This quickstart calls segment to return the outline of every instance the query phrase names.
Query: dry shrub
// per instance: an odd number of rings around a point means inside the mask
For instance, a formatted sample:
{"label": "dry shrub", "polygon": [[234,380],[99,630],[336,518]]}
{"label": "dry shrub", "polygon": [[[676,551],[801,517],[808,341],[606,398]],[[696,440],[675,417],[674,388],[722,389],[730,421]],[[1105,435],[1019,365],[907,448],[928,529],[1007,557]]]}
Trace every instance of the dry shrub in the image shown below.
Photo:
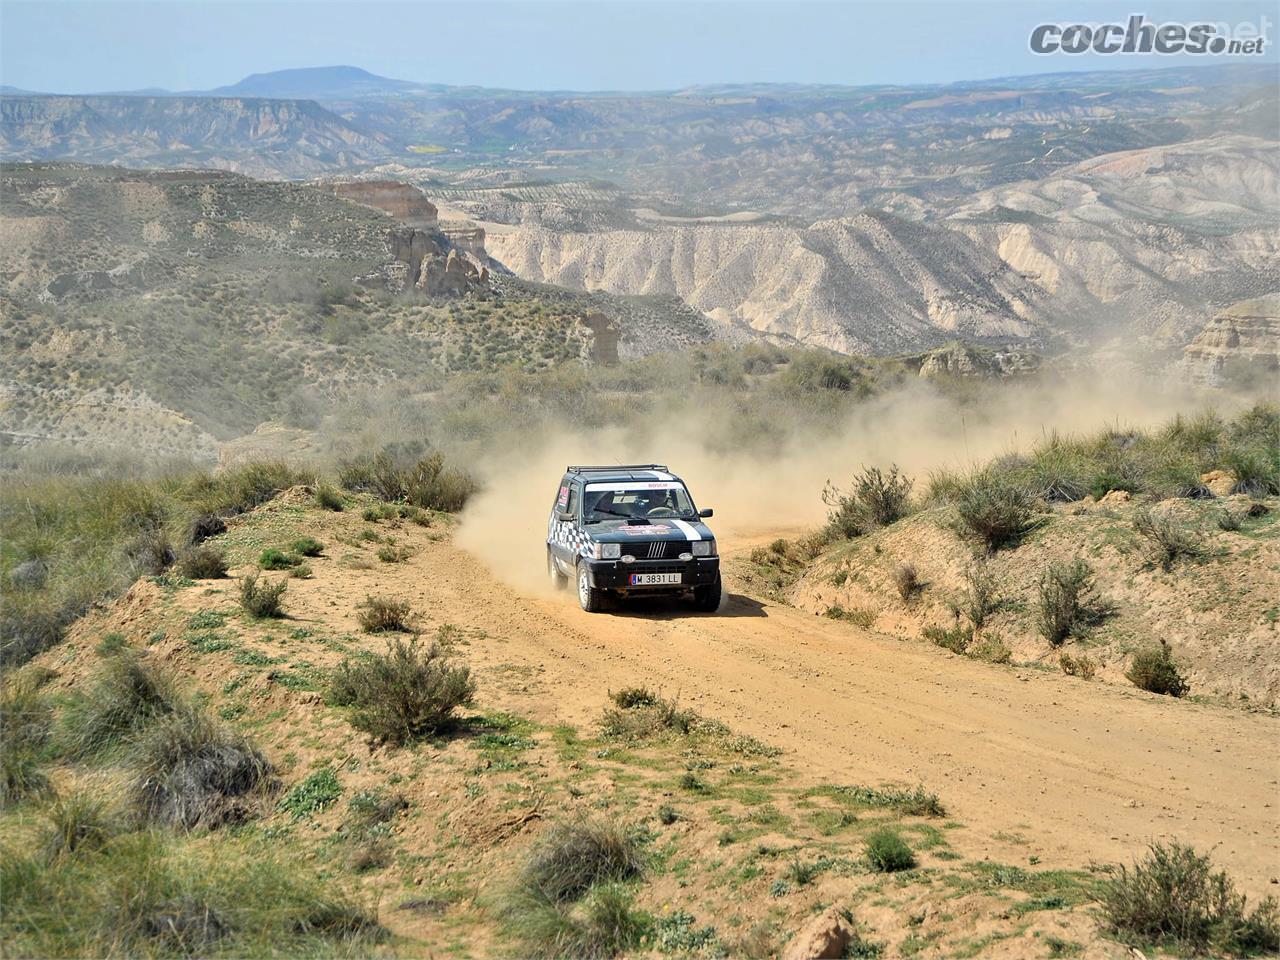
{"label": "dry shrub", "polygon": [[900,563],[893,568],[892,579],[898,594],[904,603],[909,603],[923,587],[916,568],[912,563]]}
{"label": "dry shrub", "polygon": [[822,494],[823,502],[829,507],[827,533],[833,538],[850,538],[864,534],[875,528],[886,526],[906,516],[913,480],[901,474],[895,463],[887,473],[875,467],[865,467],[854,479],[849,491],[845,492],[828,482]]}
{"label": "dry shrub", "polygon": [[1189,525],[1167,512],[1156,512],[1146,507],[1136,512],[1133,519],[1135,532],[1147,543],[1152,555],[1152,561],[1168,572],[1180,558],[1195,558],[1203,555],[1203,548],[1198,535]]}
{"label": "dry shrub", "polygon": [[409,640],[397,639],[390,644],[386,654],[344,661],[333,674],[329,688],[330,703],[352,707],[350,718],[352,725],[372,735],[380,741],[398,744],[435,733],[452,725],[456,708],[473,703],[476,686],[467,666],[451,664],[437,643],[423,648],[416,637]]}
{"label": "dry shrub", "polygon": [[1003,546],[1015,546],[1034,523],[1034,499],[1030,491],[1016,480],[990,471],[978,473],[964,481],[955,503],[961,532],[973,537],[991,553]]}
{"label": "dry shrub", "polygon": [[1096,676],[1097,666],[1095,661],[1085,654],[1072,655],[1064,651],[1060,654],[1059,661],[1060,667],[1065,674],[1085,680],[1091,680]]}
{"label": "dry shrub", "polygon": [[1136,653],[1126,676],[1133,684],[1141,689],[1158,694],[1182,698],[1189,690],[1189,686],[1181,675],[1168,643],[1161,638],[1158,646],[1145,649]]}
{"label": "dry shrub", "polygon": [[401,445],[392,444],[374,455],[364,455],[339,464],[339,483],[348,490],[370,493],[387,502],[405,502],[421,508],[450,512],[460,511],[479,488],[478,484],[468,473],[445,466],[443,455],[437,452],[419,456],[425,448],[421,444]]}
{"label": "dry shrub", "polygon": [[70,756],[78,758],[98,757],[130,745],[149,724],[178,710],[181,700],[172,677],[165,671],[149,666],[128,650],[122,649],[107,658],[98,672],[95,684],[86,694],[71,701],[64,711],[59,736],[62,747]]}
{"label": "dry shrub", "polygon": [[287,582],[282,580],[273,584],[269,582],[259,583],[257,574],[248,574],[241,579],[239,601],[243,609],[256,618],[278,618],[284,616],[282,598],[287,589]]}
{"label": "dry shrub", "polygon": [[366,632],[408,632],[410,628],[411,608],[409,602],[385,597],[375,597],[370,594],[358,608],[358,618],[361,628]]}
{"label": "dry shrub", "polygon": [[1002,604],[999,585],[985,560],[977,560],[966,567],[963,575],[966,583],[965,591],[958,605],[958,610],[967,616],[975,630],[981,629],[986,623],[989,617],[999,610]]}
{"label": "dry shrub", "polygon": [[522,869],[521,882],[551,901],[562,902],[578,898],[597,882],[628,880],[642,873],[643,863],[637,843],[630,831],[613,821],[601,820],[585,820],[580,822],[555,824],[532,849]]}
{"label": "dry shrub", "polygon": [[203,709],[185,705],[149,727],[138,743],[133,758],[134,773],[132,787],[135,807],[143,820],[179,829],[210,828],[244,819],[247,813],[246,797],[268,784],[272,766],[246,737],[215,722]]}
{"label": "dry shrub", "polygon": [[224,578],[227,574],[228,564],[225,551],[218,547],[206,544],[188,547],[179,554],[175,564],[179,574],[193,580]]}
{"label": "dry shrub", "polygon": [[1061,646],[1069,637],[1081,634],[1089,625],[1096,615],[1092,605],[1093,572],[1086,562],[1078,558],[1070,562],[1050,564],[1041,575],[1038,586],[1037,629],[1053,647]]}
{"label": "dry shrub", "polygon": [[1158,842],[1151,844],[1145,857],[1130,868],[1122,865],[1110,868],[1110,878],[1102,885],[1099,897],[1105,921],[1113,932],[1141,943],[1198,954],[1210,952],[1247,956],[1280,951],[1280,911],[1274,898],[1267,898],[1249,912],[1245,895],[1237,893],[1227,873],[1214,871],[1209,857],[1198,854],[1192,847],[1174,841],[1167,845]]}

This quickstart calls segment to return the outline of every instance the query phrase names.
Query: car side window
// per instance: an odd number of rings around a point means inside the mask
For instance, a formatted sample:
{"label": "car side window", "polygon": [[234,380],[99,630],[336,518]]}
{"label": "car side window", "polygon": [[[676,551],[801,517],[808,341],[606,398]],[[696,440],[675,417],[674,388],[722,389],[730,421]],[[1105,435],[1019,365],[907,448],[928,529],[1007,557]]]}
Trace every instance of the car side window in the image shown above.
{"label": "car side window", "polygon": [[561,482],[558,489],[556,498],[553,509],[556,513],[568,509],[568,505],[571,487],[567,478]]}
{"label": "car side window", "polygon": [[570,485],[568,494],[567,503],[563,509],[576,517],[578,509],[579,493],[577,485]]}

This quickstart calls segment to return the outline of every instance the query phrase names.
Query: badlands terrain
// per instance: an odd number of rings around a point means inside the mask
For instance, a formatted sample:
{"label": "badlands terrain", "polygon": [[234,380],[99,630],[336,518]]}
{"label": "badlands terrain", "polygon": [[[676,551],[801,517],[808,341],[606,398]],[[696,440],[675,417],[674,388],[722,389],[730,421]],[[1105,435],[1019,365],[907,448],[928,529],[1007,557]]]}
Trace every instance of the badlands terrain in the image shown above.
{"label": "badlands terrain", "polygon": [[[400,81],[344,66],[257,74],[219,90],[91,94],[0,90],[0,664],[0,953],[16,956],[1025,957],[1254,956],[1280,953],[1276,902],[1280,478],[1280,178],[1274,65],[1022,77],[943,86],[857,88],[741,85],[646,93],[529,93]],[[588,616],[543,581],[545,511],[565,463],[668,461],[715,513],[727,598],[715,614],[645,603]]]}

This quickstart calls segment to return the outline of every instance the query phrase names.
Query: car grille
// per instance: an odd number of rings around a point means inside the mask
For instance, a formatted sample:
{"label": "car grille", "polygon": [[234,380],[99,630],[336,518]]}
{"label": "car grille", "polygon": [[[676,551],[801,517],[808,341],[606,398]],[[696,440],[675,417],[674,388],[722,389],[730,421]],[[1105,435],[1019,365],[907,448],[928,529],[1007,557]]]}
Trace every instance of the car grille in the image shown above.
{"label": "car grille", "polygon": [[624,552],[628,553],[638,560],[659,560],[676,558],[682,553],[689,552],[690,548],[687,541],[653,541],[646,543],[639,543],[625,547]]}

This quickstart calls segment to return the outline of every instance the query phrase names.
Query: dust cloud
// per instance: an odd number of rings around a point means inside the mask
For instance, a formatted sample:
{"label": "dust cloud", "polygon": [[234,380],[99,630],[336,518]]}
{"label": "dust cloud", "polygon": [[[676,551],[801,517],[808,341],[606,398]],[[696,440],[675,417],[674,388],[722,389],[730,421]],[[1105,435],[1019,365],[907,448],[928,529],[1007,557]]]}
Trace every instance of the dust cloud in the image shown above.
{"label": "dust cloud", "polygon": [[1052,433],[1081,434],[1105,429],[1148,428],[1165,422],[1177,413],[1191,414],[1210,406],[1224,414],[1245,403],[1192,387],[1100,373],[1054,384],[1010,384],[983,392],[979,400],[962,403],[944,396],[923,382],[859,403],[840,424],[784,430],[783,439],[768,455],[750,451],[716,452],[714,421],[696,409],[672,417],[669,429],[648,430],[644,436],[620,429],[512,434],[500,449],[482,454],[474,467],[486,486],[465,510],[456,541],[486,563],[498,577],[523,593],[550,594],[545,561],[545,528],[562,473],[568,464],[663,463],[686,481],[698,507],[716,510],[710,524],[725,552],[763,537],[791,536],[826,519],[820,492],[828,479],[841,486],[864,465],[897,465],[916,481],[916,492],[922,492],[933,469],[966,470],[1002,453],[1025,452]]}

